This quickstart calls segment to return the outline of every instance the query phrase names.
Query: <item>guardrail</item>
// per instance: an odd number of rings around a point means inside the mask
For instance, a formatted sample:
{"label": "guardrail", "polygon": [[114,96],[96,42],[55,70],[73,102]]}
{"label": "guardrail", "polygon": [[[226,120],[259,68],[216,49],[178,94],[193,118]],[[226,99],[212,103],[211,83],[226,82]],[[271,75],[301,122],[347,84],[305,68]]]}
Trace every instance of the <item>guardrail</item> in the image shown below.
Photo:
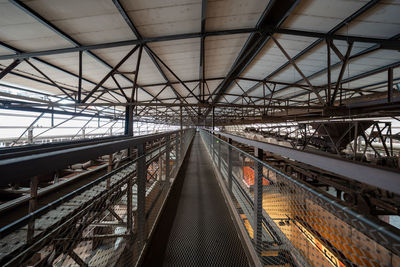
{"label": "guardrail", "polygon": [[169,136],[180,133],[177,131],[171,131],[169,132],[133,137],[113,139],[109,141],[98,143],[91,143],[76,147],[75,145],[64,148],[54,150],[50,150],[45,149],[30,155],[23,155],[18,157],[8,158],[0,160],[0,172],[2,175],[0,179],[0,186],[6,185],[20,181],[26,180],[34,176],[53,172],[70,165],[99,157],[99,156],[108,155],[117,151],[127,149],[131,149],[141,144]]}
{"label": "guardrail", "polygon": [[[29,265],[40,266],[47,265],[68,266],[75,263],[81,266],[91,266],[136,265],[145,247],[153,226],[158,218],[166,197],[182,163],[195,131],[187,130],[136,138],[135,142],[126,143],[130,147],[135,147],[137,157],[127,164],[39,209],[11,224],[0,229],[0,266],[22,266]],[[165,139],[164,144],[146,152],[146,142],[151,142],[161,138]],[[62,155],[62,150],[57,152]]]}
{"label": "guardrail", "polygon": [[255,157],[233,146],[229,143],[204,130],[200,130],[203,141],[206,145],[215,167],[223,181],[222,185],[226,190],[230,199],[235,203],[236,211],[240,218],[241,226],[245,229],[248,240],[262,264],[267,265],[325,266],[397,266],[400,262],[400,237],[389,230],[318,192],[292,177],[283,173],[262,161],[263,150],[259,146],[255,146]]}

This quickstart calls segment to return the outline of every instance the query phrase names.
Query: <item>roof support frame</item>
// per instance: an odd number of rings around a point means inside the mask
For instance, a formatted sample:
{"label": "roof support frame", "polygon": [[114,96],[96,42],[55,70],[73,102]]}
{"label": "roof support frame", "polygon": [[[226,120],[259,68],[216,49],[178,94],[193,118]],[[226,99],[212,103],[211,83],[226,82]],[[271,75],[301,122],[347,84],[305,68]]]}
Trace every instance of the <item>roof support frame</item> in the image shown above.
{"label": "roof support frame", "polygon": [[[19,0],[8,0],[14,5],[22,10],[30,16],[34,18],[42,24],[53,31],[60,36],[70,42],[76,47],[78,47],[78,48],[82,46],[80,43],[64,32],[47,20],[35,11],[23,3]],[[112,66],[110,65],[105,61],[93,53],[92,51],[86,50],[86,53],[108,68],[112,70]],[[129,78],[124,75],[122,75],[124,78],[131,82],[132,82]],[[149,92],[143,89],[146,93],[152,96]]]}
{"label": "roof support frame", "polygon": [[[348,60],[350,61],[357,58],[361,57],[378,50],[381,49],[380,45],[374,45],[359,52],[355,54],[350,56]],[[306,77],[309,79],[313,77],[317,76],[327,71],[328,68],[324,68]],[[351,79],[357,79],[362,76],[365,77],[366,75],[368,76],[371,71],[366,72],[355,76]],[[332,65],[331,64],[331,68],[337,67],[341,65],[341,61]],[[390,38],[391,40],[400,38],[400,34],[398,34]],[[279,91],[287,89],[289,87],[284,87],[279,90]],[[301,93],[295,96],[296,97],[303,95],[303,93]],[[342,83],[346,83],[346,80],[348,81],[348,79],[347,79],[343,80]],[[301,82],[304,80],[299,80],[295,82],[297,83]],[[397,65],[397,61],[396,63],[390,64],[393,65]],[[382,68],[377,68],[380,69]]]}
{"label": "roof support frame", "polygon": [[[353,46],[353,42],[349,42],[348,45],[347,51],[345,56],[341,58],[342,64],[342,65],[335,88],[333,93],[332,98],[330,101],[330,103],[332,106],[334,102],[338,92],[339,88],[341,84],[342,80],[346,67],[347,67],[351,51]],[[331,47],[336,47],[332,44],[334,43],[331,43]],[[340,103],[342,99],[340,96]]]}
{"label": "roof support frame", "polygon": [[138,100],[137,93],[138,88],[137,87],[137,80],[139,73],[141,60],[142,56],[143,47],[144,46],[140,45],[138,57],[136,64],[135,75],[133,83],[133,86],[131,94],[131,98],[130,99],[132,103],[136,92],[136,100]]}
{"label": "roof support frame", "polygon": [[0,72],[0,81],[3,78],[9,73],[16,67],[21,63],[21,60],[17,59],[18,60],[14,60],[13,62]]}
{"label": "roof support frame", "polygon": [[[373,69],[363,73],[344,79],[341,81],[341,85],[345,83],[351,82],[360,79],[373,75],[386,71],[390,68],[395,68],[400,67],[400,61],[397,61],[397,62]],[[370,86],[372,85],[367,85],[362,87],[351,89],[347,89],[346,87],[346,91],[362,92],[362,89]],[[301,95],[303,94],[299,94],[295,96],[293,97],[296,97],[303,96]],[[387,81],[385,81],[381,83],[387,83]],[[287,87],[280,89],[282,90],[286,88]],[[331,85],[336,85],[335,83]],[[351,60],[352,56],[350,56]],[[374,85],[376,84],[371,84]]]}
{"label": "roof support frame", "polygon": [[116,71],[132,54],[136,52],[136,51],[139,47],[139,45],[137,45],[132,49],[109,71],[103,78],[86,96],[82,101],[84,103],[98,90],[100,86],[102,86],[107,79]]}
{"label": "roof support frame", "polygon": [[[330,30],[324,38],[320,38],[304,49],[291,59],[295,61],[315,48],[322,43],[322,42],[330,37],[330,40],[332,40],[332,36],[339,30],[369,10],[377,4],[381,0],[371,0],[355,12],[350,16],[345,19]],[[266,76],[263,80],[267,81],[268,80],[283,70],[290,65],[290,61],[288,61],[282,65],[274,71]],[[259,83],[253,86],[246,91],[249,93],[253,91],[261,85],[261,81]],[[232,102],[238,102],[239,98]]]}
{"label": "roof support frame", "polygon": [[45,78],[52,84],[65,94],[68,97],[73,101],[75,101],[75,100],[72,96],[56,83],[47,75],[31,62],[29,60],[25,59],[25,62],[28,64],[35,70],[39,73]]}
{"label": "roof support frame", "polygon": [[154,51],[149,48],[150,53],[168,70],[179,82],[189,93],[199,101],[201,100],[193,93],[193,92],[172,70],[159,56],[154,53]]}
{"label": "roof support frame", "polygon": [[288,54],[281,45],[276,39],[276,38],[271,35],[270,37],[289,61],[300,75],[306,82],[311,90],[314,92],[318,99],[321,104],[323,105],[326,103],[320,95],[319,92],[315,89],[307,78],[300,69],[295,62]]}
{"label": "roof support frame", "polygon": [[201,19],[201,33],[202,35],[200,39],[200,54],[199,71],[199,75],[200,85],[199,89],[200,89],[199,97],[201,101],[205,100],[204,94],[205,94],[204,86],[205,70],[205,35],[204,35],[206,31],[205,27],[206,25],[206,18],[207,4],[207,0],[202,0]]}
{"label": "roof support frame", "polygon": [[[263,33],[252,33],[250,36],[232,66],[227,76],[220,84],[215,91],[215,98],[209,97],[206,101],[211,101],[213,104],[218,102],[221,97],[228,89],[231,86],[234,79],[239,76],[252,61],[261,50],[269,39],[270,35]],[[271,0],[268,4],[257,24],[257,29],[262,29],[268,27],[278,28],[286,18],[294,9],[300,1],[299,0],[281,1]],[[212,109],[208,108],[204,115],[207,116]]]}
{"label": "roof support frame", "polygon": [[[116,7],[123,18],[128,25],[139,41],[143,42],[143,38],[136,27],[124,8],[123,7],[119,0],[113,0],[113,2]],[[155,56],[154,52],[150,50],[150,49],[146,43],[143,43],[144,48],[146,52],[157,69],[163,77],[169,84],[171,82],[170,81],[155,58]],[[175,95],[182,101],[182,97],[172,85],[171,86],[172,90]],[[142,88],[144,91],[143,87]]]}
{"label": "roof support frame", "polygon": [[[59,67],[39,58],[33,57],[29,59],[33,59],[38,62],[45,65],[69,75],[79,79],[79,75],[77,75],[60,67]],[[0,41],[0,46],[4,48],[14,52],[17,56],[18,54],[25,53],[24,52]],[[26,76],[19,73],[13,72],[9,72],[17,76],[22,77],[36,81],[42,83],[46,83],[46,82],[36,79],[32,77]],[[96,83],[86,78],[82,77],[82,80],[91,84],[96,85]],[[64,88],[65,90],[73,92],[73,90],[69,88]],[[48,84],[48,85],[55,86],[53,84],[49,83]],[[105,90],[109,88],[101,87]]]}

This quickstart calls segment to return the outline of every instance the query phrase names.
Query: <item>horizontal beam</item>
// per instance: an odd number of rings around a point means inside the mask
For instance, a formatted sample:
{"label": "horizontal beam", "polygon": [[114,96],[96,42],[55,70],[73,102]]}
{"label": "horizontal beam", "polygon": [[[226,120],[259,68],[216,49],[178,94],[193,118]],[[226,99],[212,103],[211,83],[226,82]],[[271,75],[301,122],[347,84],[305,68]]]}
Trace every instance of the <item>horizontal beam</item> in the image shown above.
{"label": "horizontal beam", "polygon": [[[17,107],[21,108],[26,107],[65,107],[81,107],[102,106],[115,107],[119,106],[123,107],[128,106],[160,107],[210,107],[214,106],[216,108],[244,108],[248,109],[253,108],[265,108],[267,107],[279,109],[305,109],[320,110],[324,108],[324,106],[319,106],[315,105],[311,106],[302,106],[280,105],[254,105],[223,103],[219,103],[212,105],[208,103],[163,103],[151,102],[153,103],[145,102],[119,103],[55,103],[38,103],[26,102],[8,103],[3,104],[12,107]],[[0,99],[0,108],[2,108],[2,103]]]}
{"label": "horizontal beam", "polygon": [[318,32],[304,31],[300,30],[284,29],[275,29],[277,30],[269,29],[265,29],[265,33],[277,33],[287,35],[301,36],[305,37],[318,38],[324,39],[337,40],[351,42],[372,43],[376,44],[380,44],[381,48],[382,49],[395,50],[399,50],[400,45],[400,41],[398,40],[383,39],[377,38],[357,36],[345,35],[333,34],[329,34]]}
{"label": "horizontal beam", "polygon": [[[92,117],[108,119],[115,119],[115,117],[110,115],[102,115],[98,113],[89,113],[77,112],[61,110],[53,110],[48,108],[50,104],[39,105],[43,107],[41,107],[25,106],[21,105],[22,102],[16,104],[11,102],[7,100],[1,100],[0,98],[0,109],[16,110],[23,111],[31,112],[46,113],[50,113],[64,115],[76,116],[83,117]],[[92,104],[88,104],[88,106],[90,105]]]}
{"label": "horizontal beam", "polygon": [[372,167],[365,164],[357,163],[343,159],[325,155],[297,150],[297,149],[290,148],[268,143],[252,140],[234,135],[216,131],[214,133],[219,134],[240,143],[259,148],[272,153],[288,158],[337,174],[348,178],[398,194],[400,194],[400,173],[383,168],[377,167]]}
{"label": "horizontal beam", "polygon": [[248,28],[246,29],[225,30],[202,33],[192,33],[172,35],[163,36],[146,38],[139,40],[140,39],[122,41],[106,43],[90,45],[84,45],[77,47],[64,48],[58,49],[48,50],[33,52],[20,53],[0,56],[0,60],[17,59],[22,59],[26,58],[42,56],[58,54],[71,53],[75,52],[118,47],[129,46],[148,43],[169,41],[186,39],[199,38],[203,36],[216,36],[225,35],[240,34],[256,32],[256,29],[252,28]]}
{"label": "horizontal beam", "polygon": [[[19,59],[42,56],[77,52],[126,46],[159,42],[188,39],[214,36],[251,33],[260,33],[260,31],[254,28],[242,28],[244,29],[224,30],[216,31],[201,33],[202,32],[162,36],[139,39],[114,42],[90,45],[84,45],[76,47],[64,48],[31,52],[19,53],[0,56],[0,60]],[[270,34],[277,33],[287,35],[301,36],[313,38],[322,38],[326,39],[348,41],[379,44],[381,49],[385,49],[398,50],[400,46],[400,40],[384,39],[356,36],[342,35],[330,34],[318,32],[304,31],[288,29],[269,29],[267,28],[262,30],[262,34]]]}

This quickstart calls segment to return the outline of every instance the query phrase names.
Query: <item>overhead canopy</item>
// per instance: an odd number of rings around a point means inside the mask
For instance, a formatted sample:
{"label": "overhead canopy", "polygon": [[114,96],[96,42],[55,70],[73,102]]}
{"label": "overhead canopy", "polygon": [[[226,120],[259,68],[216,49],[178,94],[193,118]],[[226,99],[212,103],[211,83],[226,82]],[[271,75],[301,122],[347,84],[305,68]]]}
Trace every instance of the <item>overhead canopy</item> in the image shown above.
{"label": "overhead canopy", "polygon": [[[400,19],[400,5],[399,1],[297,0],[280,1],[240,0],[203,1],[199,0],[138,0],[134,1],[122,0],[34,0],[28,1],[0,0],[0,68],[1,74],[0,88],[7,83],[73,99],[78,99],[79,77],[79,51],[83,51],[81,60],[82,80],[82,103],[125,103],[129,100],[134,102],[185,105],[184,114],[192,118],[208,116],[214,104],[220,123],[233,123],[237,118],[248,119],[272,117],[286,108],[287,115],[291,113],[290,107],[336,107],[342,104],[349,105],[356,96],[362,101],[385,98],[390,78],[395,86],[400,78],[400,45],[399,39]],[[145,107],[147,115],[155,116],[161,112],[177,113],[178,107]],[[136,46],[135,52],[105,80],[106,75]],[[132,90],[136,75],[138,90],[133,96]],[[138,71],[136,67],[140,53],[141,57]],[[136,45],[143,45],[142,54]],[[396,90],[391,101],[396,101]],[[243,106],[258,108],[249,110]],[[328,50],[331,55],[328,65]]]}

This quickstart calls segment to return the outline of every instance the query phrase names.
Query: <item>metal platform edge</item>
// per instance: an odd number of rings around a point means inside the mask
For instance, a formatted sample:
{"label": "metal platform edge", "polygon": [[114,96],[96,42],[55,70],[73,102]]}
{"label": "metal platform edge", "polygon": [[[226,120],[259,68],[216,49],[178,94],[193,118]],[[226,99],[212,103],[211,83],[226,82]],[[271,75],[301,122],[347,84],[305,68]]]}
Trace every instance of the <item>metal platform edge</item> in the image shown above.
{"label": "metal platform edge", "polygon": [[183,156],[182,154],[183,159],[179,164],[178,168],[175,169],[174,174],[169,178],[173,180],[173,181],[170,187],[166,196],[163,201],[160,209],[157,215],[154,223],[151,229],[147,238],[147,240],[141,251],[138,259],[135,266],[142,266],[144,260],[148,249],[151,244],[151,241],[153,237],[154,233],[158,226],[162,215],[165,209],[167,203],[169,199],[171,193],[176,183],[175,182],[181,168],[185,160],[187,153],[191,146],[194,139],[194,137],[196,133],[194,133],[191,138],[188,145],[186,147]]}
{"label": "metal platform edge", "polygon": [[[231,198],[227,189],[223,185],[223,179],[217,168],[214,163],[209,153],[207,153],[213,169],[220,190],[224,198],[225,202],[227,206],[232,220],[236,229],[236,231],[241,242],[246,255],[250,266],[255,266],[259,267],[263,266],[260,261],[255,251],[254,251],[252,242],[249,237],[245,228],[241,221],[241,219],[237,213],[235,206]],[[202,137],[200,137],[204,146],[206,145]]]}

